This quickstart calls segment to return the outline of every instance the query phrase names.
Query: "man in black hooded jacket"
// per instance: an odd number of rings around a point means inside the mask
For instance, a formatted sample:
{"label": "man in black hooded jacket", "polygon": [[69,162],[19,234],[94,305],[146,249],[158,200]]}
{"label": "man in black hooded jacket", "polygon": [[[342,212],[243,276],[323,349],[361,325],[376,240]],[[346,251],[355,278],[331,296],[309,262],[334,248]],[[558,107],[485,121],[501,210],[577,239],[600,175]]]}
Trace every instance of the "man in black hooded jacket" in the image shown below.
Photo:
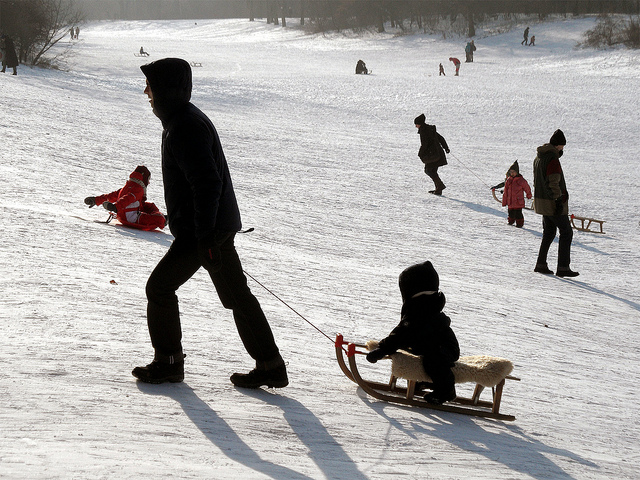
{"label": "man in black hooded jacket", "polygon": [[285,387],[288,383],[286,368],[267,320],[258,301],[250,290],[234,245],[234,237],[241,228],[241,220],[228,166],[216,129],[207,116],[190,102],[192,86],[191,68],[185,60],[174,58],[166,58],[141,66],[147,82],[145,90],[154,113],[162,121],[162,171],[169,228],[175,239],[167,253],[153,271],[147,283],[146,292],[148,300],[147,317],[151,341],[155,351],[154,362],[144,367],[136,367],[131,373],[140,380],[148,383],[181,382],[184,378],[184,356],[181,341],[182,336],[176,292],[202,266],[207,269],[221,301],[225,308],[232,310],[238,331],[245,347],[256,363],[256,368],[247,374],[235,373],[230,378],[236,386],[248,388],[269,387]]}

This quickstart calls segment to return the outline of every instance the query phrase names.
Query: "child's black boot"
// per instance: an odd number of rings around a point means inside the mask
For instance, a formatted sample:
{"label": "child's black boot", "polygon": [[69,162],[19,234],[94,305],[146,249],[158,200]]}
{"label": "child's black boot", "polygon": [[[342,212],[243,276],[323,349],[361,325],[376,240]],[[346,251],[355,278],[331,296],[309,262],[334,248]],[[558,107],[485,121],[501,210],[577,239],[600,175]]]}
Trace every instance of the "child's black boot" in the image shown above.
{"label": "child's black boot", "polygon": [[425,394],[424,398],[428,403],[436,405],[440,405],[446,402],[454,400],[456,397],[456,391],[454,386],[449,390],[438,390]]}

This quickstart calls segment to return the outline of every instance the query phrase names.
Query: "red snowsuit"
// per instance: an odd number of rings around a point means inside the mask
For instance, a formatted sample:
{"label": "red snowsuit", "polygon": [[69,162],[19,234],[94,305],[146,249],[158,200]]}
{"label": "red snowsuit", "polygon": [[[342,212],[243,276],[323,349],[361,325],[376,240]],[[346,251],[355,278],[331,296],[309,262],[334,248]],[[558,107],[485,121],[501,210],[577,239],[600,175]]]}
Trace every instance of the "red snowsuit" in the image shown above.
{"label": "red snowsuit", "polygon": [[155,228],[164,229],[166,221],[164,217],[154,203],[146,202],[146,186],[144,182],[142,173],[135,171],[131,173],[128,181],[122,189],[106,194],[95,197],[95,204],[98,206],[105,202],[109,202],[114,203],[117,209],[117,218],[123,225],[144,230],[154,230]]}
{"label": "red snowsuit", "polygon": [[459,75],[459,71],[461,63],[460,60],[454,57],[450,57],[449,60],[452,61],[456,69],[455,74],[457,76]]}
{"label": "red snowsuit", "polygon": [[532,199],[532,195],[530,187],[527,181],[519,174],[514,177],[510,176],[505,180],[504,190],[502,200],[502,205],[506,206],[510,209],[521,209],[525,207],[524,194],[525,192],[528,199]]}

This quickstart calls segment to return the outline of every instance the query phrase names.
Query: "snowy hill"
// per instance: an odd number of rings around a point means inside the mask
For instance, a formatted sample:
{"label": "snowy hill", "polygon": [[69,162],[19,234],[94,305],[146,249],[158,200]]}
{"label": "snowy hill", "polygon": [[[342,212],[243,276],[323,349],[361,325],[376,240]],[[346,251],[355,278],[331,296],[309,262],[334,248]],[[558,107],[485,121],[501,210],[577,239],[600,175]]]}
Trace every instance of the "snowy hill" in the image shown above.
{"label": "snowy hill", "polygon": [[[0,479],[162,478],[337,479],[627,479],[638,478],[640,425],[634,381],[640,375],[638,267],[640,174],[637,168],[640,52],[578,50],[573,46],[593,23],[593,18],[532,25],[536,47],[521,47],[521,30],[478,40],[474,63],[462,65],[460,77],[454,77],[450,56],[464,59],[464,40],[418,35],[322,36],[245,20],[93,23],[84,27],[67,71],[48,71],[20,66],[17,76],[0,75],[2,174],[0,201],[1,259],[0,368]],[[148,195],[164,211],[159,156],[161,125],[148,106],[140,64],[173,55],[195,63],[193,101],[216,123],[229,162],[245,226],[256,230],[236,239],[244,269],[330,337],[338,333],[357,341],[384,337],[399,320],[398,273],[413,263],[430,259],[438,271],[449,314],[464,355],[488,354],[510,358],[521,381],[507,384],[501,410],[517,417],[510,423],[392,405],[369,398],[339,371],[331,342],[256,283],[249,283],[263,305],[290,371],[290,386],[281,390],[243,391],[229,383],[230,373],[252,369],[229,312],[223,309],[207,276],[201,271],[179,291],[187,361],[185,383],[156,386],[137,384],[129,371],[152,360],[146,324],[145,281],[173,239],[168,232],[140,232],[89,221],[107,218],[104,209],[87,209],[82,198],[119,189],[136,165],[145,164],[152,172]],[[506,169],[516,160],[529,183],[535,150],[559,127],[568,136],[563,162],[573,214],[605,219],[606,236],[575,231],[571,266],[582,274],[572,281],[532,272],[541,238],[541,218],[528,210],[523,230],[506,225],[506,211],[491,196],[489,187],[503,180]],[[417,156],[419,141],[412,119],[423,112],[448,142],[452,152],[440,173],[448,187],[441,199],[426,193],[432,186]],[[385,379],[387,364],[362,367],[367,377]],[[363,59],[374,74],[354,76],[356,60]],[[133,56],[142,45],[152,55],[147,59]],[[553,269],[558,248],[553,244],[549,260]],[[447,77],[437,76],[439,62],[445,65]]]}

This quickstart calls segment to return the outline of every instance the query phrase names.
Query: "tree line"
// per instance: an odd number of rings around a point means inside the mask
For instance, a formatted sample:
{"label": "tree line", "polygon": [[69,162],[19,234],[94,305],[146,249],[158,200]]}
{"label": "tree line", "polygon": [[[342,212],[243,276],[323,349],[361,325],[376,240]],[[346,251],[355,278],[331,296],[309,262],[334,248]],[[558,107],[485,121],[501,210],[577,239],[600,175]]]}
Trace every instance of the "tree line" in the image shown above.
{"label": "tree line", "polygon": [[385,24],[403,29],[415,26],[422,29],[435,22],[439,18],[448,17],[452,23],[462,21],[467,24],[467,36],[471,37],[475,36],[475,23],[493,15],[537,15],[543,18],[549,15],[565,15],[610,14],[619,13],[640,15],[640,0],[446,0],[247,0],[249,19],[266,18],[267,23],[281,24],[286,27],[286,18],[299,18],[301,25],[311,24],[318,31],[352,29],[375,28],[379,32],[385,32]]}

